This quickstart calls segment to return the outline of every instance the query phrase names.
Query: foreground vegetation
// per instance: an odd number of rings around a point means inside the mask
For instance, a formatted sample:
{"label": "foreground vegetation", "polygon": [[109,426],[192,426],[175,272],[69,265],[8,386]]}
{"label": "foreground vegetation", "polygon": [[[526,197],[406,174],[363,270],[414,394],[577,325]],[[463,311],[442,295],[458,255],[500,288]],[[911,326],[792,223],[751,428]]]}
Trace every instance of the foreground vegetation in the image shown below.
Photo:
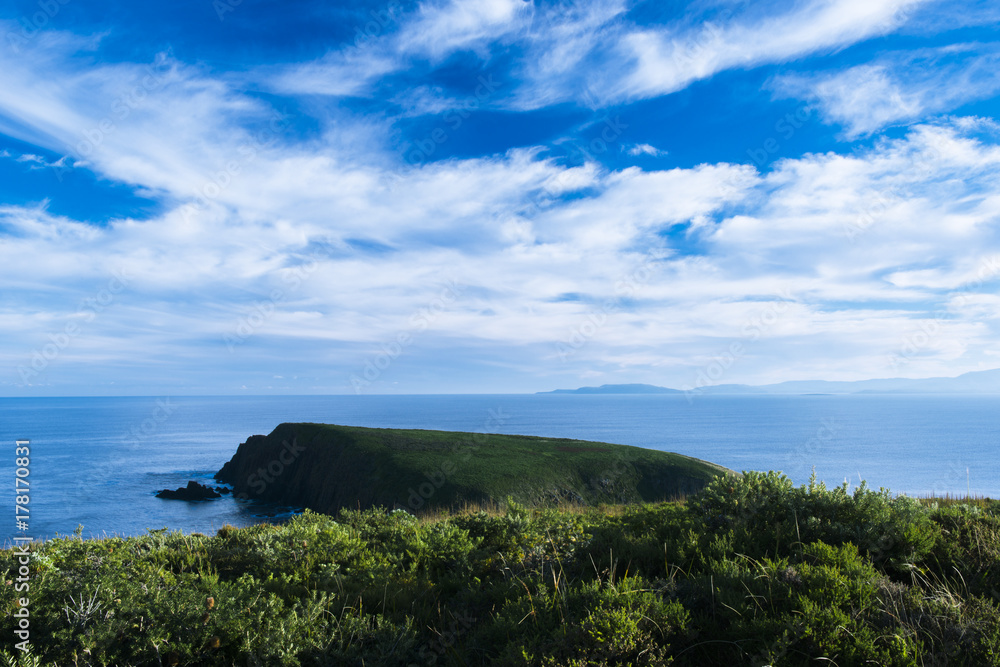
{"label": "foreground vegetation", "polygon": [[[421,517],[397,510],[342,511],[335,517],[307,512],[284,525],[221,529],[215,537],[156,531],[142,537],[86,541],[69,536],[38,545],[31,558],[31,633],[37,665],[527,665],[589,667],[620,665],[1000,665],[1000,502],[920,501],[869,490],[811,484],[797,489],[781,474],[747,473],[742,477],[719,477],[688,502],[532,510],[513,504],[499,511],[470,511]],[[13,656],[15,557],[4,552],[2,647]]]}

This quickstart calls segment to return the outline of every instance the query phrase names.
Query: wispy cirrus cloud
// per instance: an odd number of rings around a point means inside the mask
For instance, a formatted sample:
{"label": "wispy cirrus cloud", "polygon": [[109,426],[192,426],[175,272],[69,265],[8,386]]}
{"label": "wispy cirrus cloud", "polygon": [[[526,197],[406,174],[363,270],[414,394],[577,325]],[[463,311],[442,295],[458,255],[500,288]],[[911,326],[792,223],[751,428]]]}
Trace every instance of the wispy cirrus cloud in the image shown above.
{"label": "wispy cirrus cloud", "polygon": [[661,150],[649,144],[644,143],[642,144],[637,144],[627,147],[623,147],[623,150],[626,150],[628,154],[634,156],[643,155],[647,155],[655,157],[665,155],[666,151]]}
{"label": "wispy cirrus cloud", "polygon": [[633,65],[615,74],[622,77],[617,81],[609,80],[605,99],[612,101],[648,98],[681,90],[693,82],[704,79],[724,70],[749,68],[768,63],[778,63],[816,53],[826,53],[897,29],[905,19],[907,10],[923,4],[926,0],[821,0],[794,6],[786,12],[764,18],[735,15],[720,24],[710,22],[679,32],[666,27],[631,31],[621,37],[617,51]]}
{"label": "wispy cirrus cloud", "polygon": [[932,115],[948,112],[966,103],[992,97],[1000,90],[1000,43],[968,43],[915,51],[897,52],[881,57],[874,62],[828,73],[784,75],[776,80],[775,86],[779,94],[807,99],[818,104],[826,120],[843,126],[846,138],[865,136],[894,124],[903,124]]}
{"label": "wispy cirrus cloud", "polygon": [[439,2],[427,2],[421,3],[396,36],[396,47],[401,53],[423,56],[439,60],[457,51],[468,50],[475,52],[482,58],[488,58],[491,45],[502,41],[529,21],[534,11],[532,5],[521,0],[444,0]]}
{"label": "wispy cirrus cloud", "polygon": [[519,0],[483,0],[467,4],[450,1],[421,3],[415,11],[399,16],[398,29],[378,36],[362,48],[350,45],[311,63],[289,67],[271,83],[277,91],[305,94],[352,95],[371,88],[377,78],[405,70],[413,59],[428,58],[437,63],[457,52],[468,51],[484,62],[491,60],[494,51],[511,50],[521,56],[513,72],[517,84],[495,101],[494,106],[525,110],[571,101],[595,107],[670,94],[725,70],[750,68],[816,54],[824,54],[899,29],[926,0],[817,0],[779,10],[774,16],[748,11],[744,1],[708,22],[692,22],[681,15],[673,21],[645,26],[626,20],[627,5],[621,0],[534,6]]}
{"label": "wispy cirrus cloud", "polygon": [[350,46],[342,50],[330,52],[322,58],[312,62],[277,68],[275,73],[267,77],[268,85],[275,92],[291,95],[322,95],[338,97],[353,96],[370,96],[378,80],[382,77],[398,70],[400,66],[398,59],[387,53],[376,53],[373,47],[360,47]]}

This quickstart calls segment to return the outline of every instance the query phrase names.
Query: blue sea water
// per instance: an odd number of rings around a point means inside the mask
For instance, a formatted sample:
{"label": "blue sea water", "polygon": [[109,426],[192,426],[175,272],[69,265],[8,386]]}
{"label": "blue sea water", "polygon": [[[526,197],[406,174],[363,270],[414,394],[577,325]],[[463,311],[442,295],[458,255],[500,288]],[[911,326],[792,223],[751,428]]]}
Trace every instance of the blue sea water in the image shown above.
{"label": "blue sea water", "polygon": [[281,422],[316,422],[375,427],[416,428],[566,437],[633,445],[685,454],[740,470],[782,470],[797,484],[807,482],[812,470],[829,485],[866,480],[869,485],[912,495],[975,494],[1000,497],[1000,396],[717,396],[645,395],[464,395],[460,396],[397,396],[0,398],[0,472],[7,481],[7,519],[0,519],[0,542],[21,534],[15,527],[15,439],[30,439],[29,535],[38,538],[69,534],[82,524],[84,536],[135,535],[161,527],[209,533],[228,523],[242,525],[283,518],[289,510],[232,499],[193,503],[155,499],[155,490],[183,486],[190,478],[207,482],[249,435],[268,433]]}

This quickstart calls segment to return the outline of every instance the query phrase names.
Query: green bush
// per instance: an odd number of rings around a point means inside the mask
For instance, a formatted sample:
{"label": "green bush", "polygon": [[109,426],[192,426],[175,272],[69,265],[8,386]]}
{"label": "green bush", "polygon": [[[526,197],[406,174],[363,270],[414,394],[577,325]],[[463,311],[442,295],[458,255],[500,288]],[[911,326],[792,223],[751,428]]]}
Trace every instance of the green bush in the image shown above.
{"label": "green bush", "polygon": [[29,560],[33,656],[21,656],[14,647],[16,559],[9,550],[2,562],[0,664],[138,667],[142,665],[368,665],[530,665],[588,667],[656,665],[1000,665],[1000,520],[995,503],[919,503],[886,492],[811,484],[796,488],[780,474],[749,473],[716,481],[689,501],[583,510],[530,509],[511,502],[500,515],[482,512],[421,519],[399,510],[344,511],[334,517],[307,512],[279,526],[225,527],[212,537],[157,530],[140,537],[85,541],[71,536],[33,545]]}
{"label": "green bush", "polygon": [[875,563],[898,574],[906,573],[910,564],[920,562],[927,557],[940,536],[940,530],[931,519],[930,513],[915,500],[904,496],[893,497],[887,490],[871,491],[864,482],[850,494],[847,484],[831,489],[813,479],[809,484],[796,488],[786,476],[773,472],[763,473],[751,471],[738,478],[717,478],[687,504],[708,530],[733,530],[737,547],[756,557],[787,554],[809,542],[822,541],[832,545],[853,543]]}

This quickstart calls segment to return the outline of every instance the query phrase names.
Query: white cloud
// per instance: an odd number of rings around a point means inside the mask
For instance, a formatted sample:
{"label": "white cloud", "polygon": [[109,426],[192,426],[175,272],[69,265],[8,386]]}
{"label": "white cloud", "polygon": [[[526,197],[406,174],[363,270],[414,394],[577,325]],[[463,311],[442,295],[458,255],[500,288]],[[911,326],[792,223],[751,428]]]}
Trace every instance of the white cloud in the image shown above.
{"label": "white cloud", "polygon": [[640,144],[633,144],[627,147],[623,146],[622,149],[626,151],[630,156],[648,155],[656,157],[666,155],[667,151],[666,152],[646,143]]}
{"label": "white cloud", "polygon": [[953,264],[945,268],[937,268],[900,271],[887,275],[886,280],[899,287],[916,287],[932,290],[941,290],[954,291],[962,289],[976,289],[989,282],[1000,280],[1000,254],[996,254],[972,258],[956,258]]}
{"label": "white cloud", "polygon": [[938,0],[919,7],[919,10],[913,9],[902,12],[902,17],[907,21],[906,32],[922,36],[939,34],[964,28],[983,26],[994,26],[1000,23],[1000,8],[994,0]]}
{"label": "white cloud", "polygon": [[13,158],[16,162],[29,164],[29,169],[56,168],[66,168],[70,161],[68,156],[64,156],[55,161],[49,162],[42,156],[28,153],[22,154],[15,158],[9,153],[5,151],[0,153],[0,157],[4,157]]}
{"label": "white cloud", "polygon": [[814,91],[824,102],[824,112],[831,120],[847,125],[849,138],[879,130],[896,121],[918,118],[924,110],[920,100],[915,94],[904,94],[896,83],[889,78],[884,67],[862,66],[850,70],[818,84]]}
{"label": "white cloud", "polygon": [[619,32],[625,29],[619,19],[628,9],[624,0],[594,0],[590,2],[559,3],[535,14],[531,23],[519,35],[518,46],[526,50],[516,74],[520,84],[507,103],[514,109],[535,109],[569,100],[573,100],[589,107],[601,106],[600,77],[595,77],[594,73],[617,68],[618,64],[606,62],[601,52],[612,45]]}
{"label": "white cloud", "polygon": [[418,86],[397,94],[392,98],[393,102],[401,107],[402,111],[398,116],[402,117],[441,114],[457,108],[461,108],[461,101],[447,94],[444,90],[437,86]]}
{"label": "white cloud", "polygon": [[[530,347],[554,364],[556,346],[631,281],[627,307],[619,305],[593,339],[572,356],[573,368],[661,369],[679,385],[733,341],[744,342],[748,351],[726,381],[784,379],[793,367],[797,377],[846,377],[890,372],[885,359],[915,323],[913,308],[939,309],[960,290],[988,294],[989,276],[977,286],[979,262],[966,259],[968,246],[979,247],[983,261],[1000,254],[994,239],[1000,196],[992,176],[1000,164],[1000,149],[966,137],[954,126],[929,126],[855,156],[820,155],[782,161],[764,178],[747,167],[720,165],[652,172],[586,170],[586,195],[564,201],[545,189],[547,182],[569,172],[525,150],[496,158],[439,163],[399,174],[390,195],[374,173],[341,188],[329,187],[340,173],[337,159],[307,159],[291,150],[261,155],[259,167],[241,174],[247,183],[223,207],[173,212],[146,222],[122,220],[100,229],[47,214],[44,209],[4,208],[0,222],[17,233],[0,246],[0,259],[13,275],[31,275],[33,283],[19,286],[24,312],[39,290],[66,293],[65,308],[10,330],[26,355],[39,328],[58,331],[80,300],[101,287],[116,266],[132,277],[128,290],[88,332],[89,344],[74,348],[77,362],[112,356],[139,359],[149,348],[184,356],[201,340],[221,340],[277,288],[283,293],[246,345],[295,341],[324,343],[334,367],[352,369],[350,345],[364,350],[409,329],[411,317],[432,302],[448,278],[464,286],[462,296],[430,322],[423,336],[463,347],[489,344],[494,351]],[[910,363],[907,372],[973,369],[997,331],[996,317],[979,317],[993,302],[972,299],[940,326],[939,340]],[[896,193],[851,240],[848,234],[871,199],[890,188]],[[772,308],[781,307],[780,317],[751,340],[745,331]],[[393,250],[371,253],[344,240],[372,238]],[[677,224],[700,222],[686,238],[662,236]],[[785,359],[784,378],[773,378],[763,359]],[[724,215],[727,206],[741,202],[750,209],[739,215]],[[315,266],[290,289],[298,266]],[[309,177],[299,183],[279,176],[285,171]],[[700,251],[688,255],[686,243],[699,244]],[[321,218],[321,210],[343,212]]]}
{"label": "white cloud", "polygon": [[[420,4],[415,10],[394,18],[395,30],[385,31],[360,44],[346,44],[313,62],[293,65],[265,75],[266,85],[279,93],[308,95],[367,96],[395,74],[424,58],[437,64],[456,52],[471,52],[484,61],[491,61],[494,52],[510,50],[521,54],[511,72],[517,83],[494,100],[493,104],[523,111],[571,101],[593,108],[672,93],[725,70],[779,63],[818,53],[825,53],[900,29],[927,0],[812,0],[777,14],[726,11],[714,22],[691,23],[685,16],[664,25],[638,26],[626,20],[628,7],[624,0],[598,0],[594,2],[565,2],[537,7],[522,0],[440,0]],[[422,101],[432,108],[438,96],[415,90],[407,101],[420,107]]]}
{"label": "white cloud", "polygon": [[786,14],[768,17],[752,23],[734,19],[721,26],[709,22],[697,30],[676,32],[662,29],[648,29],[632,31],[621,38],[619,54],[634,61],[634,68],[619,79],[620,71],[607,79],[606,100],[641,99],[678,91],[695,81],[707,78],[725,69],[754,67],[766,63],[778,63],[814,53],[833,50],[898,28],[900,19],[908,8],[922,4],[926,0],[815,0],[798,6]]}
{"label": "white cloud", "polygon": [[930,50],[896,53],[880,57],[875,63],[857,66],[830,74],[802,75],[786,75],[776,80],[775,85],[780,94],[817,101],[827,121],[845,126],[845,137],[851,139],[871,134],[893,124],[911,122],[951,110],[965,103],[994,96],[1000,89],[1000,43],[987,44],[960,44]]}
{"label": "white cloud", "polygon": [[[955,292],[975,284],[978,260],[999,254],[996,229],[1000,217],[1000,147],[979,135],[992,126],[982,119],[957,119],[914,127],[903,139],[883,140],[849,155],[815,154],[779,161],[765,176],[746,166],[713,163],[685,169],[609,171],[591,162],[570,169],[546,158],[539,147],[405,168],[384,147],[385,124],[363,122],[335,109],[315,137],[292,141],[267,105],[197,68],[165,59],[151,72],[141,65],[113,65],[77,70],[69,53],[0,59],[0,114],[14,135],[58,153],[76,152],[94,174],[156,193],[166,211],[147,220],[120,219],[99,227],[51,214],[46,207],[0,207],[0,263],[7,269],[0,323],[9,324],[0,356],[12,369],[79,313],[79,304],[103,290],[115,270],[130,276],[128,286],[89,326],[60,362],[85,374],[89,363],[158,366],[148,353],[190,362],[189,373],[260,363],[269,376],[320,367],[341,384],[377,345],[411,329],[413,316],[431,308],[448,279],[462,285],[461,296],[427,320],[420,344],[449,350],[446,361],[486,349],[492,364],[544,368],[666,374],[642,379],[678,386],[733,341],[748,342],[748,350],[727,381],[886,374],[885,358],[915,321],[954,300]],[[996,305],[979,298],[941,324],[940,344],[911,365],[913,373],[975,370],[1000,333],[995,317],[975,319]],[[556,347],[609,302],[616,305],[599,329],[565,364],[557,359]],[[223,343],[259,307],[266,314],[232,354]],[[784,302],[779,319],[749,341],[746,328]],[[438,19],[457,35],[477,35],[477,24]],[[657,148],[639,143],[625,150],[648,155]],[[453,45],[473,45],[477,38],[454,37]]]}
{"label": "white cloud", "polygon": [[532,5],[521,0],[445,0],[441,2],[427,2],[420,4],[416,13],[401,30],[398,39],[398,48],[401,52],[419,54],[438,60],[457,50],[471,50],[479,52],[481,56],[488,57],[488,45],[514,30],[531,14]]}
{"label": "white cloud", "polygon": [[994,136],[1000,136],[1000,123],[991,118],[976,116],[949,117],[949,119],[955,127],[965,132],[983,132],[988,133]]}
{"label": "white cloud", "polygon": [[286,94],[342,96],[369,96],[376,82],[383,76],[399,69],[400,63],[395,57],[380,50],[375,46],[349,46],[342,50],[331,52],[319,60],[303,64],[297,64],[282,68],[267,78],[267,85],[276,92]]}
{"label": "white cloud", "polygon": [[[517,89],[505,93],[494,104],[523,109],[536,108],[564,101],[567,95],[596,99],[579,80],[579,65],[603,38],[601,34],[611,20],[625,11],[624,0],[600,0],[596,2],[565,2],[545,9],[521,0],[445,0],[420,4],[415,11],[398,17],[398,30],[384,32],[359,45],[346,45],[314,62],[291,66],[268,78],[268,85],[277,91],[293,94],[313,94],[337,96],[370,94],[378,82],[422,59],[439,62],[456,52],[469,51],[485,62],[491,59],[493,51],[511,46],[526,51],[516,68]],[[403,105],[425,113],[434,113],[447,102],[448,95],[422,87],[397,96]]]}

